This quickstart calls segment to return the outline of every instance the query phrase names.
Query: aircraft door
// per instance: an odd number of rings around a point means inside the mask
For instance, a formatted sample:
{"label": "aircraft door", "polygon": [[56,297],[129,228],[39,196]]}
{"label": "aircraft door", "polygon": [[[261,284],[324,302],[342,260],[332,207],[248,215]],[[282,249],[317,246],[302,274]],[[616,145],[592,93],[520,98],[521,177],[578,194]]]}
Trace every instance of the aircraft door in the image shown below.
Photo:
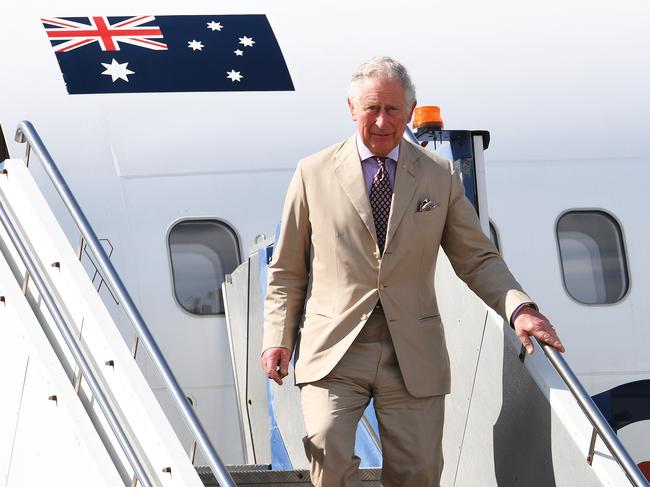
{"label": "aircraft door", "polygon": [[0,162],[1,162],[10,157],[6,143],[6,141],[1,125],[0,128]]}

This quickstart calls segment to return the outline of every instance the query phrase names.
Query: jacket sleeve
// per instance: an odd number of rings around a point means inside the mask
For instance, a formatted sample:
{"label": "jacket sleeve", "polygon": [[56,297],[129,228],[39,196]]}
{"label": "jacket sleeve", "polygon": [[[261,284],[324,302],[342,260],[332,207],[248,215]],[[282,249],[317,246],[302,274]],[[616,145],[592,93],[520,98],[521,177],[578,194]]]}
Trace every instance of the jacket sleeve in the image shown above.
{"label": "jacket sleeve", "polygon": [[451,184],[448,212],[441,244],[457,275],[489,306],[509,322],[514,311],[523,303],[531,303],[532,299],[526,294],[510,272],[491,240],[482,232],[476,211],[466,197],[463,185],[459,177],[452,168],[450,172]]}
{"label": "jacket sleeve", "polygon": [[290,183],[285,200],[279,236],[277,240],[268,273],[268,284],[264,310],[264,329],[262,351],[272,347],[285,347],[293,351],[304,307],[310,270],[311,228],[309,220],[309,211],[300,162]]}

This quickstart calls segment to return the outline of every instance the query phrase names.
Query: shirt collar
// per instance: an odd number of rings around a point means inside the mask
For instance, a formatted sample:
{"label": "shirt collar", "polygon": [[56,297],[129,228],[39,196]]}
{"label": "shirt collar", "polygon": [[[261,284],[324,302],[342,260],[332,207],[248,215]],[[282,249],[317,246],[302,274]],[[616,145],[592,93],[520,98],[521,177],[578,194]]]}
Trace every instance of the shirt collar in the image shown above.
{"label": "shirt collar", "polygon": [[[356,136],[356,140],[359,156],[361,161],[364,161],[369,158],[375,157],[375,155],[366,147],[361,138],[359,133],[357,132]],[[399,157],[399,151],[400,147],[398,143],[398,145],[390,151],[387,157],[394,161],[397,161]]]}

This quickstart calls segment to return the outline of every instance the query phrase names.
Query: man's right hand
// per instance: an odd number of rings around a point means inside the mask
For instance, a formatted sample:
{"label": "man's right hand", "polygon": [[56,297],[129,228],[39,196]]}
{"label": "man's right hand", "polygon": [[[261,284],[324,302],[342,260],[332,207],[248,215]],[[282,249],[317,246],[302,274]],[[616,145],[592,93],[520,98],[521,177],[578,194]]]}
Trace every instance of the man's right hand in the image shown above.
{"label": "man's right hand", "polygon": [[283,385],[283,378],[288,375],[288,368],[291,355],[291,351],[284,347],[274,347],[265,350],[262,355],[261,360],[261,364],[265,374],[268,378],[274,380],[279,385]]}

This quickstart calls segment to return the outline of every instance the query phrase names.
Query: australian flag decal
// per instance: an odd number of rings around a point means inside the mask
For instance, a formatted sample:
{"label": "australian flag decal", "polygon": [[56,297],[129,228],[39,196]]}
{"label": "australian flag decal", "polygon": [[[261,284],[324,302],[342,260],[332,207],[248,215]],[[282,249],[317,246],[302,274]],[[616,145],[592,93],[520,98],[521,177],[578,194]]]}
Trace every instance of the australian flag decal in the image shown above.
{"label": "australian flag decal", "polygon": [[68,92],[74,94],[216,91],[293,91],[294,87],[280,48],[270,25],[265,15],[219,15],[213,16],[184,15],[180,16],[90,17],[51,17],[42,19],[45,30],[55,52]]}

